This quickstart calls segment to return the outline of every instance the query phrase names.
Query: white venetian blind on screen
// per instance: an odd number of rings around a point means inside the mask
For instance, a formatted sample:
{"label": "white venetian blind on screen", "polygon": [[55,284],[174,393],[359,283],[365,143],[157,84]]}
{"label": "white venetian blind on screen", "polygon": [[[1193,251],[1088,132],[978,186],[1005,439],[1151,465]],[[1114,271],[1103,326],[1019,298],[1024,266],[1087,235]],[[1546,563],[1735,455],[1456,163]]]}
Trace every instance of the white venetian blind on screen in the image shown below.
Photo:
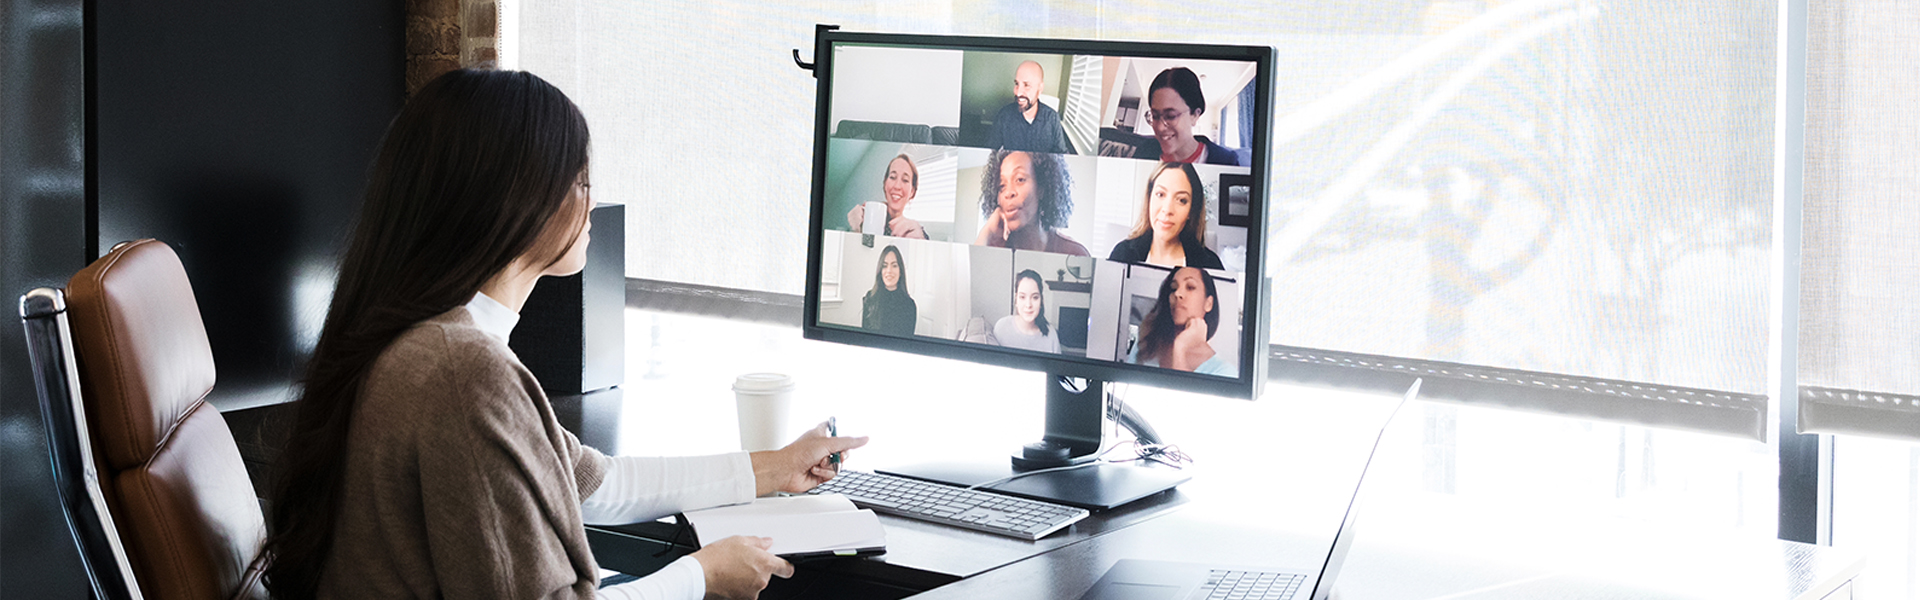
{"label": "white venetian blind on screen", "polygon": [[1073,58],[1069,75],[1071,82],[1062,112],[1063,127],[1076,148],[1085,149],[1097,147],[1100,100],[1097,90],[1101,88],[1101,56],[1080,55]]}

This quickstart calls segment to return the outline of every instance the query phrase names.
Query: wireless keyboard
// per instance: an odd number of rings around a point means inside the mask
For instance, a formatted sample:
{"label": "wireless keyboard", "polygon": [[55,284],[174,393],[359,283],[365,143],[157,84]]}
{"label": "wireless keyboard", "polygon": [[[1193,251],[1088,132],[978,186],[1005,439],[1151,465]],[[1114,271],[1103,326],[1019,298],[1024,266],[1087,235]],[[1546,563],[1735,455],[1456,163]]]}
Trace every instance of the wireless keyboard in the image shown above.
{"label": "wireless keyboard", "polygon": [[842,471],[833,479],[807,492],[811,494],[842,494],[858,506],[882,513],[969,529],[1026,540],[1037,540],[1087,517],[1090,513],[1083,509],[901,477],[856,471]]}

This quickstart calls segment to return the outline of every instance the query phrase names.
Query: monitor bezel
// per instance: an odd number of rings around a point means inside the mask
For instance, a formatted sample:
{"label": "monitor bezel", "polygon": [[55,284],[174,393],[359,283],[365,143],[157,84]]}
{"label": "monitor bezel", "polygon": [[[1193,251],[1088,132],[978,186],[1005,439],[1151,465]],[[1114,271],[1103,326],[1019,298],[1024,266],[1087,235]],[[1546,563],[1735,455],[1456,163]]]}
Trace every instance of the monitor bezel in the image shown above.
{"label": "monitor bezel", "polygon": [[[1269,46],[1220,45],[1102,40],[961,36],[875,33],[822,29],[816,38],[814,72],[817,80],[806,276],[802,317],[804,338],[1104,381],[1133,383],[1251,400],[1259,397],[1267,376],[1270,314],[1269,283],[1264,264],[1269,197],[1273,86],[1275,51]],[[1261,241],[1250,246],[1241,278],[1243,315],[1238,378],[1229,378],[1081,357],[1048,354],[924,336],[905,338],[820,323],[822,258],[825,237],[826,150],[830,142],[834,48],[842,44],[894,46],[921,49],[1142,57],[1166,59],[1230,60],[1256,63],[1253,141],[1249,177],[1255,182],[1249,208],[1248,239]]]}

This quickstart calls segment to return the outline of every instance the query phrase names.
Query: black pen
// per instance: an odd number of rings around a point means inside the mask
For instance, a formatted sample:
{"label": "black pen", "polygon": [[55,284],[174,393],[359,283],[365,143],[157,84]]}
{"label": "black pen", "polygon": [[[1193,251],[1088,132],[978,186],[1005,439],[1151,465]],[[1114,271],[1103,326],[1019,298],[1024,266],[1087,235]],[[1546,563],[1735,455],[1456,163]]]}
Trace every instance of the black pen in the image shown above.
{"label": "black pen", "polygon": [[[830,437],[837,437],[837,419],[830,416],[827,425]],[[841,453],[835,452],[830,454],[829,461],[837,473],[841,460]]]}

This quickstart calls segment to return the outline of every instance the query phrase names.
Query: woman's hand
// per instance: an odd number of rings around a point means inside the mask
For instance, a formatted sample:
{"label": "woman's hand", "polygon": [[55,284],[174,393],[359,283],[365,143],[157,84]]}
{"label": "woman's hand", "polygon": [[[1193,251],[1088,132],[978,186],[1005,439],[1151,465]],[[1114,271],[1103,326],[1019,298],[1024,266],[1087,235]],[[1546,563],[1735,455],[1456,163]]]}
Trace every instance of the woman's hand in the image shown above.
{"label": "woman's hand", "polygon": [[898,237],[923,239],[928,239],[923,227],[918,221],[901,216],[890,221],[888,227],[890,235]]}
{"label": "woman's hand", "polygon": [[847,220],[850,231],[855,233],[859,233],[863,231],[865,204],[857,204],[847,213]]}
{"label": "woman's hand", "polygon": [[999,210],[994,210],[986,219],[974,243],[976,245],[999,247],[1005,247],[1007,243],[1007,237],[1005,221]]}
{"label": "woman's hand", "polygon": [[765,496],[778,491],[793,493],[805,492],[833,478],[838,472],[829,462],[829,455],[841,452],[843,463],[846,451],[866,445],[868,437],[831,437],[827,435],[827,424],[821,423],[784,448],[774,451],[753,452],[750,456],[756,482],[756,495]]}
{"label": "woman's hand", "polygon": [[717,600],[753,599],[768,585],[771,576],[790,578],[794,571],[792,564],[768,552],[773,542],[770,538],[742,536],[732,536],[707,545],[691,555],[700,563],[706,582],[706,598]]}
{"label": "woman's hand", "polygon": [[1207,324],[1203,318],[1196,317],[1189,320],[1173,340],[1171,356],[1167,366],[1184,371],[1193,371],[1214,354],[1208,340]]}

